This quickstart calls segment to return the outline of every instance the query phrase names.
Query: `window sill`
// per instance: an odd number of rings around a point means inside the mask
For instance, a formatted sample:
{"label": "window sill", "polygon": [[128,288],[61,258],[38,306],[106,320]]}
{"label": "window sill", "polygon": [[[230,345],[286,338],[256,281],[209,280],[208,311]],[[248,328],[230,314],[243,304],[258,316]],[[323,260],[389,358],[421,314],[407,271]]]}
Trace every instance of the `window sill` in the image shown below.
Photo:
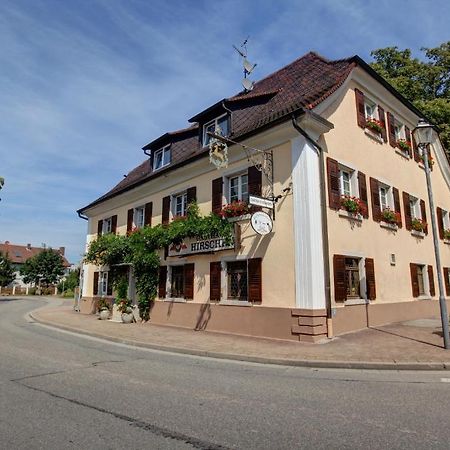
{"label": "window sill", "polygon": [[350,220],[354,220],[362,222],[363,218],[364,217],[360,214],[353,214],[345,210],[341,209],[338,212],[339,216],[342,217],[346,218]]}
{"label": "window sill", "polygon": [[395,152],[407,160],[409,160],[412,158],[407,153],[397,148],[396,147]]}
{"label": "window sill", "polygon": [[232,223],[235,222],[246,220],[249,220],[251,218],[251,214],[247,214],[243,215],[234,217],[227,218],[228,221]]}
{"label": "window sill", "polygon": [[223,300],[219,302],[219,305],[230,306],[243,306],[247,307],[249,306],[253,306],[253,304],[252,303],[248,301],[232,300]]}
{"label": "window sill", "polygon": [[166,297],[166,298],[162,300],[166,302],[181,303],[186,303],[187,301],[186,299],[182,298],[178,298]]}
{"label": "window sill", "polygon": [[357,305],[369,304],[369,301],[363,298],[352,298],[346,300],[345,303],[346,306]]}
{"label": "window sill", "polygon": [[425,236],[425,233],[420,231],[412,230],[411,231],[411,235],[416,236],[414,237],[422,238],[422,240]]}
{"label": "window sill", "polygon": [[398,229],[398,226],[395,224],[390,223],[382,221],[380,223],[380,227],[388,229],[395,231],[399,230]]}
{"label": "window sill", "polygon": [[383,143],[383,139],[381,135],[377,133],[366,128],[364,131],[365,134],[374,140],[380,143]]}
{"label": "window sill", "polygon": [[416,296],[416,300],[432,300],[432,297],[430,295],[426,295],[426,294],[424,295],[419,295],[417,298]]}

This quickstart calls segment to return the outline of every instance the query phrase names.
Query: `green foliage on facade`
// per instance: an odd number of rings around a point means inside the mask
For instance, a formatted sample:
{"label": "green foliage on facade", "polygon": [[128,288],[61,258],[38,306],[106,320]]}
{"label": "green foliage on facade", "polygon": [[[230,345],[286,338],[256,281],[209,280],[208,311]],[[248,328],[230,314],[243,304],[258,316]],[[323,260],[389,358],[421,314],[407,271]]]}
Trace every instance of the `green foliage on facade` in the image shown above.
{"label": "green foliage on facade", "polygon": [[439,128],[441,139],[448,155],[450,151],[450,40],[434,48],[422,48],[426,58],[425,62],[412,57],[410,49],[400,50],[396,47],[388,47],[372,51],[371,55],[374,59],[372,67],[420,110],[425,114],[426,118]]}
{"label": "green foliage on facade", "polygon": [[24,282],[27,283],[39,284],[47,286],[50,284],[54,284],[58,282],[60,277],[64,274],[64,265],[62,256],[57,252],[51,249],[45,249],[41,252],[26,261],[19,271],[24,278]]}
{"label": "green foliage on facade", "polygon": [[85,262],[101,266],[108,266],[115,288],[120,280],[123,273],[123,265],[127,264],[133,267],[133,272],[136,284],[140,314],[143,320],[149,319],[151,305],[157,294],[160,260],[158,252],[172,244],[177,244],[188,238],[207,239],[219,236],[223,237],[226,241],[231,242],[233,238],[233,225],[226,220],[212,213],[207,216],[201,216],[197,203],[191,203],[188,207],[186,216],[174,219],[170,224],[164,225],[160,224],[153,227],[147,226],[136,230],[125,236],[110,233],[99,237],[90,243],[85,259]]}
{"label": "green foliage on facade", "polygon": [[3,255],[0,251],[0,286],[5,287],[15,280],[15,271],[11,261],[8,256],[8,254]]}

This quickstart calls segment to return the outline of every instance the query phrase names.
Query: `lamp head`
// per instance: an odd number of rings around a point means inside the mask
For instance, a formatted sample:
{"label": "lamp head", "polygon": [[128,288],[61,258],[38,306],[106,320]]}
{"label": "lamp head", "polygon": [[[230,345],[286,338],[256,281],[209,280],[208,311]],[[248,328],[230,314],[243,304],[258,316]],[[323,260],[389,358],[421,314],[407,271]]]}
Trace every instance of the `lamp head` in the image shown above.
{"label": "lamp head", "polygon": [[413,135],[417,145],[422,146],[434,143],[437,137],[437,134],[433,126],[425,121],[424,119],[420,119],[417,126],[413,131]]}

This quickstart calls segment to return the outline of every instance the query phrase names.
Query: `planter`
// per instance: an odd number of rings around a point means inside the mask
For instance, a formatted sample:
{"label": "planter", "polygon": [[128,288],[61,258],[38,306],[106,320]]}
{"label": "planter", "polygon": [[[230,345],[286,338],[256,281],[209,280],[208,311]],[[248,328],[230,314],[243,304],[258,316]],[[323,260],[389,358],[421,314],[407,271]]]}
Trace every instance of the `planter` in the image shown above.
{"label": "planter", "polygon": [[133,312],[129,313],[122,313],[122,319],[123,323],[128,324],[134,322],[134,316]]}
{"label": "planter", "polygon": [[108,320],[110,317],[110,313],[109,309],[102,309],[100,312],[99,317],[100,315],[100,320]]}

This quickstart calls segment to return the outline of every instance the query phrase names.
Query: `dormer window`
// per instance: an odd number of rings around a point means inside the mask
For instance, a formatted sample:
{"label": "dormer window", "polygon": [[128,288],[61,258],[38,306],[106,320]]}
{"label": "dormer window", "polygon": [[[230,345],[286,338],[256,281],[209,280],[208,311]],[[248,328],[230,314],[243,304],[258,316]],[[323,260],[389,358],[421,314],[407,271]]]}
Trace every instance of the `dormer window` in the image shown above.
{"label": "dormer window", "polygon": [[[208,146],[211,138],[207,133],[210,132],[215,133],[216,129],[222,136],[228,136],[229,132],[229,125],[227,113],[207,123],[203,127],[203,146]],[[217,129],[220,128],[220,130]]]}
{"label": "dormer window", "polygon": [[156,151],[155,152],[153,158],[153,170],[157,170],[170,164],[171,160],[171,152],[170,145]]}

